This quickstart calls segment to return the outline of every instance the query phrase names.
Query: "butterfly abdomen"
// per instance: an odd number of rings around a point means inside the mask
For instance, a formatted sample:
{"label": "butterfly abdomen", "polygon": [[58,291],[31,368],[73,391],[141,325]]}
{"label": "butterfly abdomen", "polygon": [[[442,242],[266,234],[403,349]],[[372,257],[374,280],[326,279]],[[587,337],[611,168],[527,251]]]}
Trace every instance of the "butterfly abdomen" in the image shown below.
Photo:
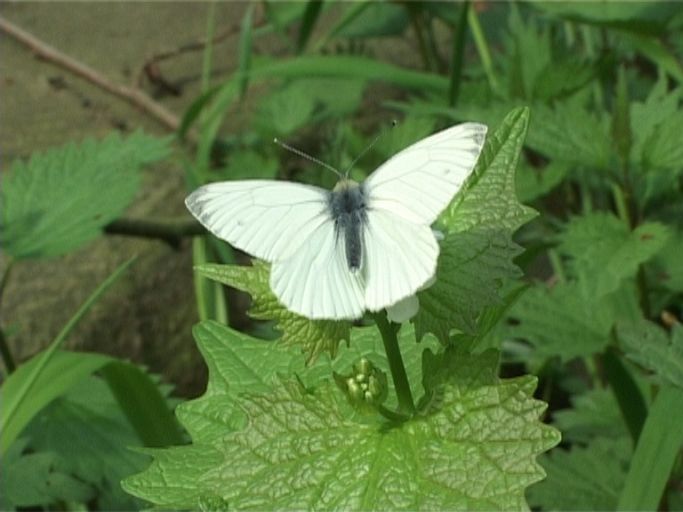
{"label": "butterfly abdomen", "polygon": [[366,209],[366,199],[362,186],[350,181],[344,180],[337,185],[334,190],[330,192],[328,205],[330,214],[334,222],[337,243],[344,243],[347,264],[351,273],[361,269],[363,248],[362,235],[367,218]]}

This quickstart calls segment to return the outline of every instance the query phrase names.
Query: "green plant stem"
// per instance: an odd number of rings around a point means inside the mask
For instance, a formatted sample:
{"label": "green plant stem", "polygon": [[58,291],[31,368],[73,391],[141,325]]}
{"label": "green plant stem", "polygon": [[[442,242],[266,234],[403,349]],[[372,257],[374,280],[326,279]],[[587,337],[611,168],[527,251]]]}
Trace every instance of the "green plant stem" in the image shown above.
{"label": "green plant stem", "polygon": [[389,420],[394,422],[401,423],[406,421],[410,419],[410,415],[408,415],[395,411],[391,410],[381,404],[377,409],[379,413]]}
{"label": "green plant stem", "polygon": [[13,373],[16,368],[16,364],[6,339],[4,331],[0,326],[0,351],[2,356],[3,362],[6,368],[8,374]]}
{"label": "green plant stem", "polygon": [[184,218],[177,220],[158,220],[127,218],[122,218],[116,220],[104,227],[104,232],[111,235],[122,235],[138,237],[158,239],[162,240],[175,248],[179,247],[180,243],[183,238],[207,234],[203,226],[193,219]]}
{"label": "green plant stem", "polygon": [[[16,369],[16,365],[4,332],[0,324],[0,353],[1,355],[8,374],[10,374]],[[7,265],[0,282],[0,304],[1,304],[5,289],[15,262],[15,259],[10,258]]]}
{"label": "green plant stem", "polygon": [[430,70],[434,70],[434,66],[428,50],[425,36],[422,25],[421,6],[408,2],[406,5],[410,14],[412,24],[417,38],[420,54],[422,58],[425,69]]}
{"label": "green plant stem", "polygon": [[561,283],[566,281],[566,277],[561,259],[557,250],[553,248],[548,250],[548,255],[553,272],[554,276],[556,277],[557,281]]}
{"label": "green plant stem", "polygon": [[493,68],[493,64],[489,48],[476,12],[474,8],[469,8],[467,14],[468,24],[474,39],[476,47],[487,77],[491,90],[495,93],[499,92],[499,86]]}
{"label": "green plant stem", "polygon": [[7,265],[0,282],[0,305],[4,294],[5,289],[15,262],[14,258],[9,258]]}
{"label": "green plant stem", "polygon": [[96,289],[71,318],[41,355],[39,360],[29,376],[23,383],[16,395],[3,412],[3,425],[6,425],[10,420],[19,406],[26,397],[42,372],[55,353],[61,346],[68,335],[89,310],[110,287],[114,284],[133,262],[135,258],[128,259],[128,261],[121,265],[103,282]]}
{"label": "green plant stem", "polygon": [[[605,376],[614,394],[627,427],[635,445],[638,441],[645,421],[648,414],[647,404],[639,388],[630,372],[613,348],[608,348],[604,354],[602,360]],[[616,345],[617,337],[614,328],[611,336]]]}
{"label": "green plant stem", "polygon": [[630,220],[630,215],[623,190],[615,183],[611,183],[611,190],[617,213],[618,217],[630,228],[631,227]]}
{"label": "green plant stem", "polygon": [[446,71],[444,60],[439,51],[435,36],[433,19],[429,16],[425,21],[428,47],[427,48],[436,70],[440,74]]}
{"label": "green plant stem", "polygon": [[215,27],[215,2],[211,1],[208,6],[206,29],[206,41],[207,41],[203,55],[201,75],[201,89],[202,93],[206,92],[209,88],[212,65],[212,61],[213,39]]}
{"label": "green plant stem", "polygon": [[453,32],[453,42],[451,66],[449,94],[449,106],[454,107],[457,103],[460,90],[460,86],[465,45],[465,39],[467,24],[467,16],[470,6],[469,1],[465,1],[460,7],[461,11],[458,23]]}
{"label": "green plant stem", "polygon": [[415,406],[405,368],[398,343],[397,332],[396,326],[391,324],[387,319],[385,311],[373,315],[382,337],[398,401],[398,407],[399,413],[413,414],[415,411]]}
{"label": "green plant stem", "polygon": [[648,319],[651,315],[651,308],[650,301],[648,293],[648,286],[647,279],[644,268],[644,264],[640,264],[638,268],[637,275],[637,280],[636,280],[639,297],[639,304],[644,315]]}
{"label": "green plant stem", "polygon": [[[612,182],[611,188],[616,210],[619,217],[631,230],[635,222],[625,194],[620,186]],[[643,313],[646,318],[650,316],[651,312],[651,307],[648,292],[648,285],[646,275],[642,263],[638,269],[636,282],[639,298],[639,304]]]}

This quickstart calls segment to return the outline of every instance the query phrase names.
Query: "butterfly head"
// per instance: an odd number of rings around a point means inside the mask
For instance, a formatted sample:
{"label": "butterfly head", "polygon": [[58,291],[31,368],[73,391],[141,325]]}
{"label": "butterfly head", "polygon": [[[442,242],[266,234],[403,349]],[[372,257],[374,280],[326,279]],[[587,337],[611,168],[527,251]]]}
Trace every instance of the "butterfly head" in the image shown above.
{"label": "butterfly head", "polygon": [[337,183],[333,189],[333,192],[337,193],[341,192],[350,191],[360,188],[360,184],[357,182],[348,178],[341,178]]}

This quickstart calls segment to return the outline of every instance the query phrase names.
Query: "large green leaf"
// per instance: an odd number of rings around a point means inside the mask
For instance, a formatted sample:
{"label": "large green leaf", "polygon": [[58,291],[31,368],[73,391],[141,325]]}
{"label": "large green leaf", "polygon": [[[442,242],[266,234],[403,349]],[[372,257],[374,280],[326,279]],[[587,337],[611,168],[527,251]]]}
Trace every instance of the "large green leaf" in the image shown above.
{"label": "large green leaf", "polygon": [[15,161],[2,181],[0,196],[2,215],[0,219],[0,236],[4,250],[11,256],[19,258],[54,256],[70,251],[97,237],[105,225],[118,217],[132,200],[138,190],[140,166],[162,159],[167,154],[169,139],[157,139],[138,131],[124,139],[116,132],[99,141],[88,139],[77,145],[72,143],[62,147],[35,154],[26,162]]}
{"label": "large green leaf", "polygon": [[297,345],[308,354],[311,361],[324,352],[335,354],[341,341],[349,339],[350,321],[311,320],[290,311],[279,302],[271,290],[269,284],[269,266],[263,262],[255,261],[252,267],[229,265],[206,264],[196,267],[197,271],[204,276],[249,293],[252,297],[253,303],[249,314],[256,319],[276,320],[276,329],[282,332],[282,342],[287,345]]}
{"label": "large green leaf", "polygon": [[529,110],[521,108],[511,111],[495,132],[489,135],[473,174],[464,191],[457,195],[441,217],[441,224],[447,232],[441,248],[434,285],[418,294],[421,306],[415,321],[418,338],[431,331],[443,342],[447,342],[450,331],[455,329],[472,334],[476,318],[486,307],[501,303],[498,291],[504,279],[519,276],[519,271],[511,259],[521,251],[512,241],[512,232],[535,215],[533,210],[518,202],[515,190],[515,170],[528,125]]}
{"label": "large green leaf", "polygon": [[[531,377],[503,380],[496,378],[497,356],[492,351],[476,356],[453,352],[428,356],[425,363],[430,376],[424,385],[440,395],[431,412],[400,425],[381,424],[356,417],[338,388],[328,381],[316,381],[316,386],[303,388],[297,381],[272,379],[267,391],[238,396],[224,407],[239,409],[246,420],[241,426],[229,425],[221,432],[214,427],[200,428],[203,420],[208,426],[215,418],[208,417],[209,408],[195,417],[193,445],[151,452],[156,460],[146,472],[127,478],[122,485],[129,492],[164,508],[197,508],[209,502],[218,508],[355,509],[525,509],[524,488],[544,476],[533,459],[559,441],[557,432],[537,421],[545,406],[531,397],[537,381]],[[205,351],[211,369],[209,390],[214,396],[250,374],[257,375],[269,364],[267,358],[242,357],[237,364],[223,356],[215,360]],[[239,350],[240,343],[226,350]],[[214,414],[226,414],[219,408]]]}
{"label": "large green leaf", "polygon": [[[234,405],[236,398],[246,392],[267,392],[278,375],[289,375],[296,373],[307,387],[316,387],[329,380],[333,371],[344,373],[359,359],[367,358],[383,371],[388,372],[389,368],[378,331],[373,327],[352,329],[350,344],[341,346],[336,357],[332,359],[328,354],[321,355],[312,366],[307,366],[299,348],[256,339],[215,322],[207,321],[196,326],[193,333],[209,368],[209,383],[206,392],[201,398],[178,405],[177,415],[194,439],[210,440],[219,438],[227,432],[243,426],[245,418],[242,410]],[[427,338],[419,345],[415,343],[414,331],[410,325],[405,325],[397,336],[410,383],[417,396],[422,395],[421,370],[421,353],[428,348],[434,348],[438,345],[433,338]],[[387,402],[387,406],[395,406],[396,400],[392,393]]]}

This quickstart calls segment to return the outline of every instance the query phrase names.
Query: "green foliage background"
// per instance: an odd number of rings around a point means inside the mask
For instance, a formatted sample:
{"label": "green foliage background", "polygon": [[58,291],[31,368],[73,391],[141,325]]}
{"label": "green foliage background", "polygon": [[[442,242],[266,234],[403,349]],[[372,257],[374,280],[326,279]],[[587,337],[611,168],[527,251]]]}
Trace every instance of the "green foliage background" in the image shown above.
{"label": "green foliage background", "polygon": [[[1,391],[9,406],[2,418],[2,507],[129,509],[151,506],[166,509],[478,509],[601,510],[681,508],[683,403],[683,10],[676,3],[464,2],[263,2],[262,12],[250,4],[241,20],[236,69],[226,78],[212,76],[210,43],[204,50],[201,93],[185,113],[175,141],[140,133],[75,143],[14,162],[2,181],[0,239],[12,266],[30,258],[54,257],[87,244],[121,216],[138,191],[140,167],[169,157],[171,144],[183,151],[188,189],[213,180],[280,178],[332,187],[335,177],[269,144],[278,136],[343,170],[393,116],[401,120],[352,167],[352,178],[360,180],[399,149],[447,125],[470,120],[487,123],[490,133],[472,176],[435,225],[443,234],[435,284],[418,293],[420,312],[400,327],[370,316],[357,323],[307,320],[283,308],[268,287],[269,266],[260,261],[246,267],[228,244],[207,236],[192,240],[198,317],[193,335],[210,371],[206,394],[189,402],[170,397],[169,387],[141,367],[101,355],[61,351],[61,346],[77,322],[128,266],[123,266],[101,285],[45,350],[9,372]],[[385,401],[358,403],[340,383],[367,367],[388,377]],[[414,42],[416,65],[391,64],[376,50],[399,41]],[[255,50],[261,37],[276,37],[288,51],[278,58]],[[223,130],[224,119],[237,111],[247,120],[237,134]],[[235,294],[225,288],[250,294],[249,319],[234,308]],[[398,347],[409,393],[398,380],[391,343]],[[210,6],[206,40],[211,40],[217,21]],[[194,231],[175,230],[174,241]]]}

